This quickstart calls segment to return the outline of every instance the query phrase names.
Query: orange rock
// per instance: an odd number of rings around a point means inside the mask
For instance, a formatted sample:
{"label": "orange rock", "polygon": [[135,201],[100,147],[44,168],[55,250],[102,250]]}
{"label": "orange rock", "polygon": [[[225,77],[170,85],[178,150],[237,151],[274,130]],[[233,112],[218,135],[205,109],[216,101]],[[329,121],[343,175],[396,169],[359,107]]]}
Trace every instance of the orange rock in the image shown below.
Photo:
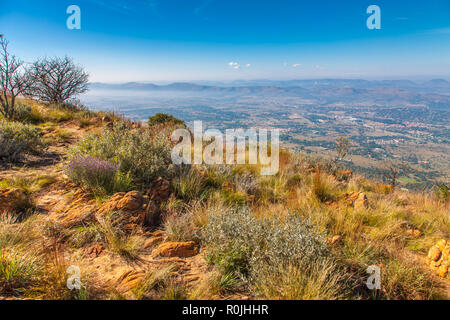
{"label": "orange rock", "polygon": [[367,196],[363,193],[359,193],[358,197],[354,202],[354,207],[357,209],[368,208],[368,200]]}
{"label": "orange rock", "polygon": [[103,252],[104,248],[101,244],[98,244],[88,248],[86,251],[87,255],[88,255],[94,258],[97,257]]}
{"label": "orange rock", "polygon": [[113,223],[120,223],[123,227],[123,231],[129,231],[136,230],[138,226],[142,226],[146,218],[146,214],[144,199],[140,192],[136,191],[131,191],[127,193],[120,192],[113,195],[109,200],[104,203],[96,210],[95,217],[99,220],[103,219],[104,216],[112,213],[116,213],[113,218]]}
{"label": "orange rock", "polygon": [[422,234],[420,230],[416,229],[408,229],[406,232],[408,236],[415,238],[419,238]]}
{"label": "orange rock", "polygon": [[116,206],[117,211],[118,210],[129,211],[135,211],[141,209],[143,204],[143,200],[142,196],[139,191],[130,191],[121,198],[118,202]]}
{"label": "orange rock", "polygon": [[438,269],[437,271],[438,275],[444,278],[447,276],[448,270],[448,265],[446,264],[442,264]]}
{"label": "orange rock", "polygon": [[450,243],[444,239],[442,239],[435,245],[431,247],[429,251],[427,256],[430,268],[437,273],[440,277],[450,279],[450,275],[449,270],[450,262],[449,258],[450,250]]}
{"label": "orange rock", "polygon": [[440,259],[441,253],[441,251],[438,246],[434,246],[429,250],[428,254],[428,258],[429,258],[433,261],[438,261]]}
{"label": "orange rock", "polygon": [[327,243],[331,245],[333,245],[340,242],[342,240],[342,236],[338,235],[332,237],[327,239]]}
{"label": "orange rock", "polygon": [[167,242],[160,245],[153,253],[153,257],[159,257],[157,256],[166,257],[190,257],[199,254],[199,248],[196,243],[192,241],[186,242]]}

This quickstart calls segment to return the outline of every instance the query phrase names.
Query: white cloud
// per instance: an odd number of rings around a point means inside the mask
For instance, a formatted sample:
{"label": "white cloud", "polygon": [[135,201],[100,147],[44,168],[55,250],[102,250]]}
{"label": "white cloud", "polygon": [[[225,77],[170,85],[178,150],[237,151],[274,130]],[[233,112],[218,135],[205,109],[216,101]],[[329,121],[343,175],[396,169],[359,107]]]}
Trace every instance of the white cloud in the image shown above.
{"label": "white cloud", "polygon": [[250,64],[249,64],[244,65],[248,68],[252,65]]}
{"label": "white cloud", "polygon": [[300,64],[293,64],[292,67],[297,68],[295,67],[299,67],[302,65]]}
{"label": "white cloud", "polygon": [[240,69],[241,66],[240,65],[238,62],[229,62],[228,65],[232,68],[238,70],[236,69]]}

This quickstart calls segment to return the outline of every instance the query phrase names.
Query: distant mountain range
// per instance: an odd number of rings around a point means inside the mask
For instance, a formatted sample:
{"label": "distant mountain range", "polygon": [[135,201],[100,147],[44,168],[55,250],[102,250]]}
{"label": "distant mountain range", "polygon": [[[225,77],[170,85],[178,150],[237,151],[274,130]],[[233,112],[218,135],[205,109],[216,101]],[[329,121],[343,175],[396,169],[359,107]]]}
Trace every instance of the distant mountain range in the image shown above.
{"label": "distant mountain range", "polygon": [[260,80],[247,81],[243,80],[226,83],[215,83],[215,85],[202,83],[179,82],[163,85],[157,85],[153,83],[137,82],[131,82],[118,84],[98,83],[90,83],[91,90],[123,90],[153,92],[169,92],[205,94],[234,97],[241,96],[278,97],[294,97],[313,100],[318,103],[351,102],[394,103],[398,105],[402,103],[415,104],[439,104],[440,108],[447,109],[450,105],[450,82],[443,79],[436,79],[420,83],[407,80],[385,80],[377,81],[346,79],[319,79],[315,80],[290,80],[282,81]]}
{"label": "distant mountain range", "polygon": [[[351,79],[315,79],[313,80],[239,80],[228,82],[210,82],[206,81],[194,82],[177,82],[165,85],[157,85],[152,83],[140,82],[132,82],[116,84],[100,83],[99,82],[91,83],[91,89],[108,89],[131,90],[160,91],[197,91],[221,93],[279,93],[288,92],[300,94],[305,94],[312,91],[310,89],[319,89],[315,92],[321,92],[321,89],[332,89],[335,91],[348,91],[355,90],[351,93],[357,93],[358,89],[368,90],[385,89],[393,89],[406,90],[418,93],[435,93],[439,94],[450,95],[450,82],[444,79],[435,79],[423,82],[416,82],[409,80],[373,80]],[[391,93],[396,92],[391,90]]]}

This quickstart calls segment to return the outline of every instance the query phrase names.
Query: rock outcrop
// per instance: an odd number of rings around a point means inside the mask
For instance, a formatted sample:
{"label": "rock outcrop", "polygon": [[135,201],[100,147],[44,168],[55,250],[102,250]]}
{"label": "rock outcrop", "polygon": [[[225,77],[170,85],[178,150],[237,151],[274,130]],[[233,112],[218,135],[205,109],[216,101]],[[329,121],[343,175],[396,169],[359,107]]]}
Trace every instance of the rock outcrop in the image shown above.
{"label": "rock outcrop", "polygon": [[368,208],[369,204],[369,202],[367,196],[362,192],[351,192],[346,194],[345,193],[344,197],[347,202],[348,206],[353,206],[357,209],[359,209]]}
{"label": "rock outcrop", "polygon": [[197,255],[199,252],[199,248],[196,243],[192,241],[186,242],[168,242],[161,244],[158,248],[154,250],[153,254],[152,254],[154,258],[159,257],[179,257],[183,258]]}
{"label": "rock outcrop", "polygon": [[442,239],[435,245],[430,248],[427,258],[427,262],[432,270],[437,273],[440,277],[450,279],[450,275],[449,271],[450,263],[449,257],[450,251],[450,243],[444,239]]}

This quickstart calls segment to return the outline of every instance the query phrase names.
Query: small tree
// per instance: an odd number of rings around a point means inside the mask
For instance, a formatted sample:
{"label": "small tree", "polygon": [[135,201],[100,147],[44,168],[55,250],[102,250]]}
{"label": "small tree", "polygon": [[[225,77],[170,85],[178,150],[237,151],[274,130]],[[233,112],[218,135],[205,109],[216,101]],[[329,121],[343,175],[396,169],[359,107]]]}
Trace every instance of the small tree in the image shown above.
{"label": "small tree", "polygon": [[175,125],[185,125],[185,122],[169,114],[161,113],[157,113],[154,115],[149,117],[149,121],[148,122],[149,126],[153,126],[159,124],[169,123]]}
{"label": "small tree", "polygon": [[335,169],[337,170],[339,166],[339,161],[341,161],[345,159],[350,150],[350,140],[341,136],[337,139],[335,143],[336,155],[333,161]]}
{"label": "small tree", "polygon": [[29,72],[23,67],[23,61],[8,52],[8,46],[9,42],[2,36],[0,40],[0,112],[4,118],[10,120],[14,118],[15,104],[16,97],[26,92],[31,84]]}
{"label": "small tree", "polygon": [[62,103],[70,99],[79,94],[86,92],[88,89],[88,81],[89,75],[82,67],[75,65],[72,59],[67,56],[63,58],[47,58],[36,61],[31,68],[31,74],[33,81],[33,86],[31,89],[30,94],[43,101],[54,103]]}
{"label": "small tree", "polygon": [[394,188],[397,186],[399,176],[408,172],[408,167],[404,164],[390,160],[385,162],[384,163],[383,176],[388,183]]}

